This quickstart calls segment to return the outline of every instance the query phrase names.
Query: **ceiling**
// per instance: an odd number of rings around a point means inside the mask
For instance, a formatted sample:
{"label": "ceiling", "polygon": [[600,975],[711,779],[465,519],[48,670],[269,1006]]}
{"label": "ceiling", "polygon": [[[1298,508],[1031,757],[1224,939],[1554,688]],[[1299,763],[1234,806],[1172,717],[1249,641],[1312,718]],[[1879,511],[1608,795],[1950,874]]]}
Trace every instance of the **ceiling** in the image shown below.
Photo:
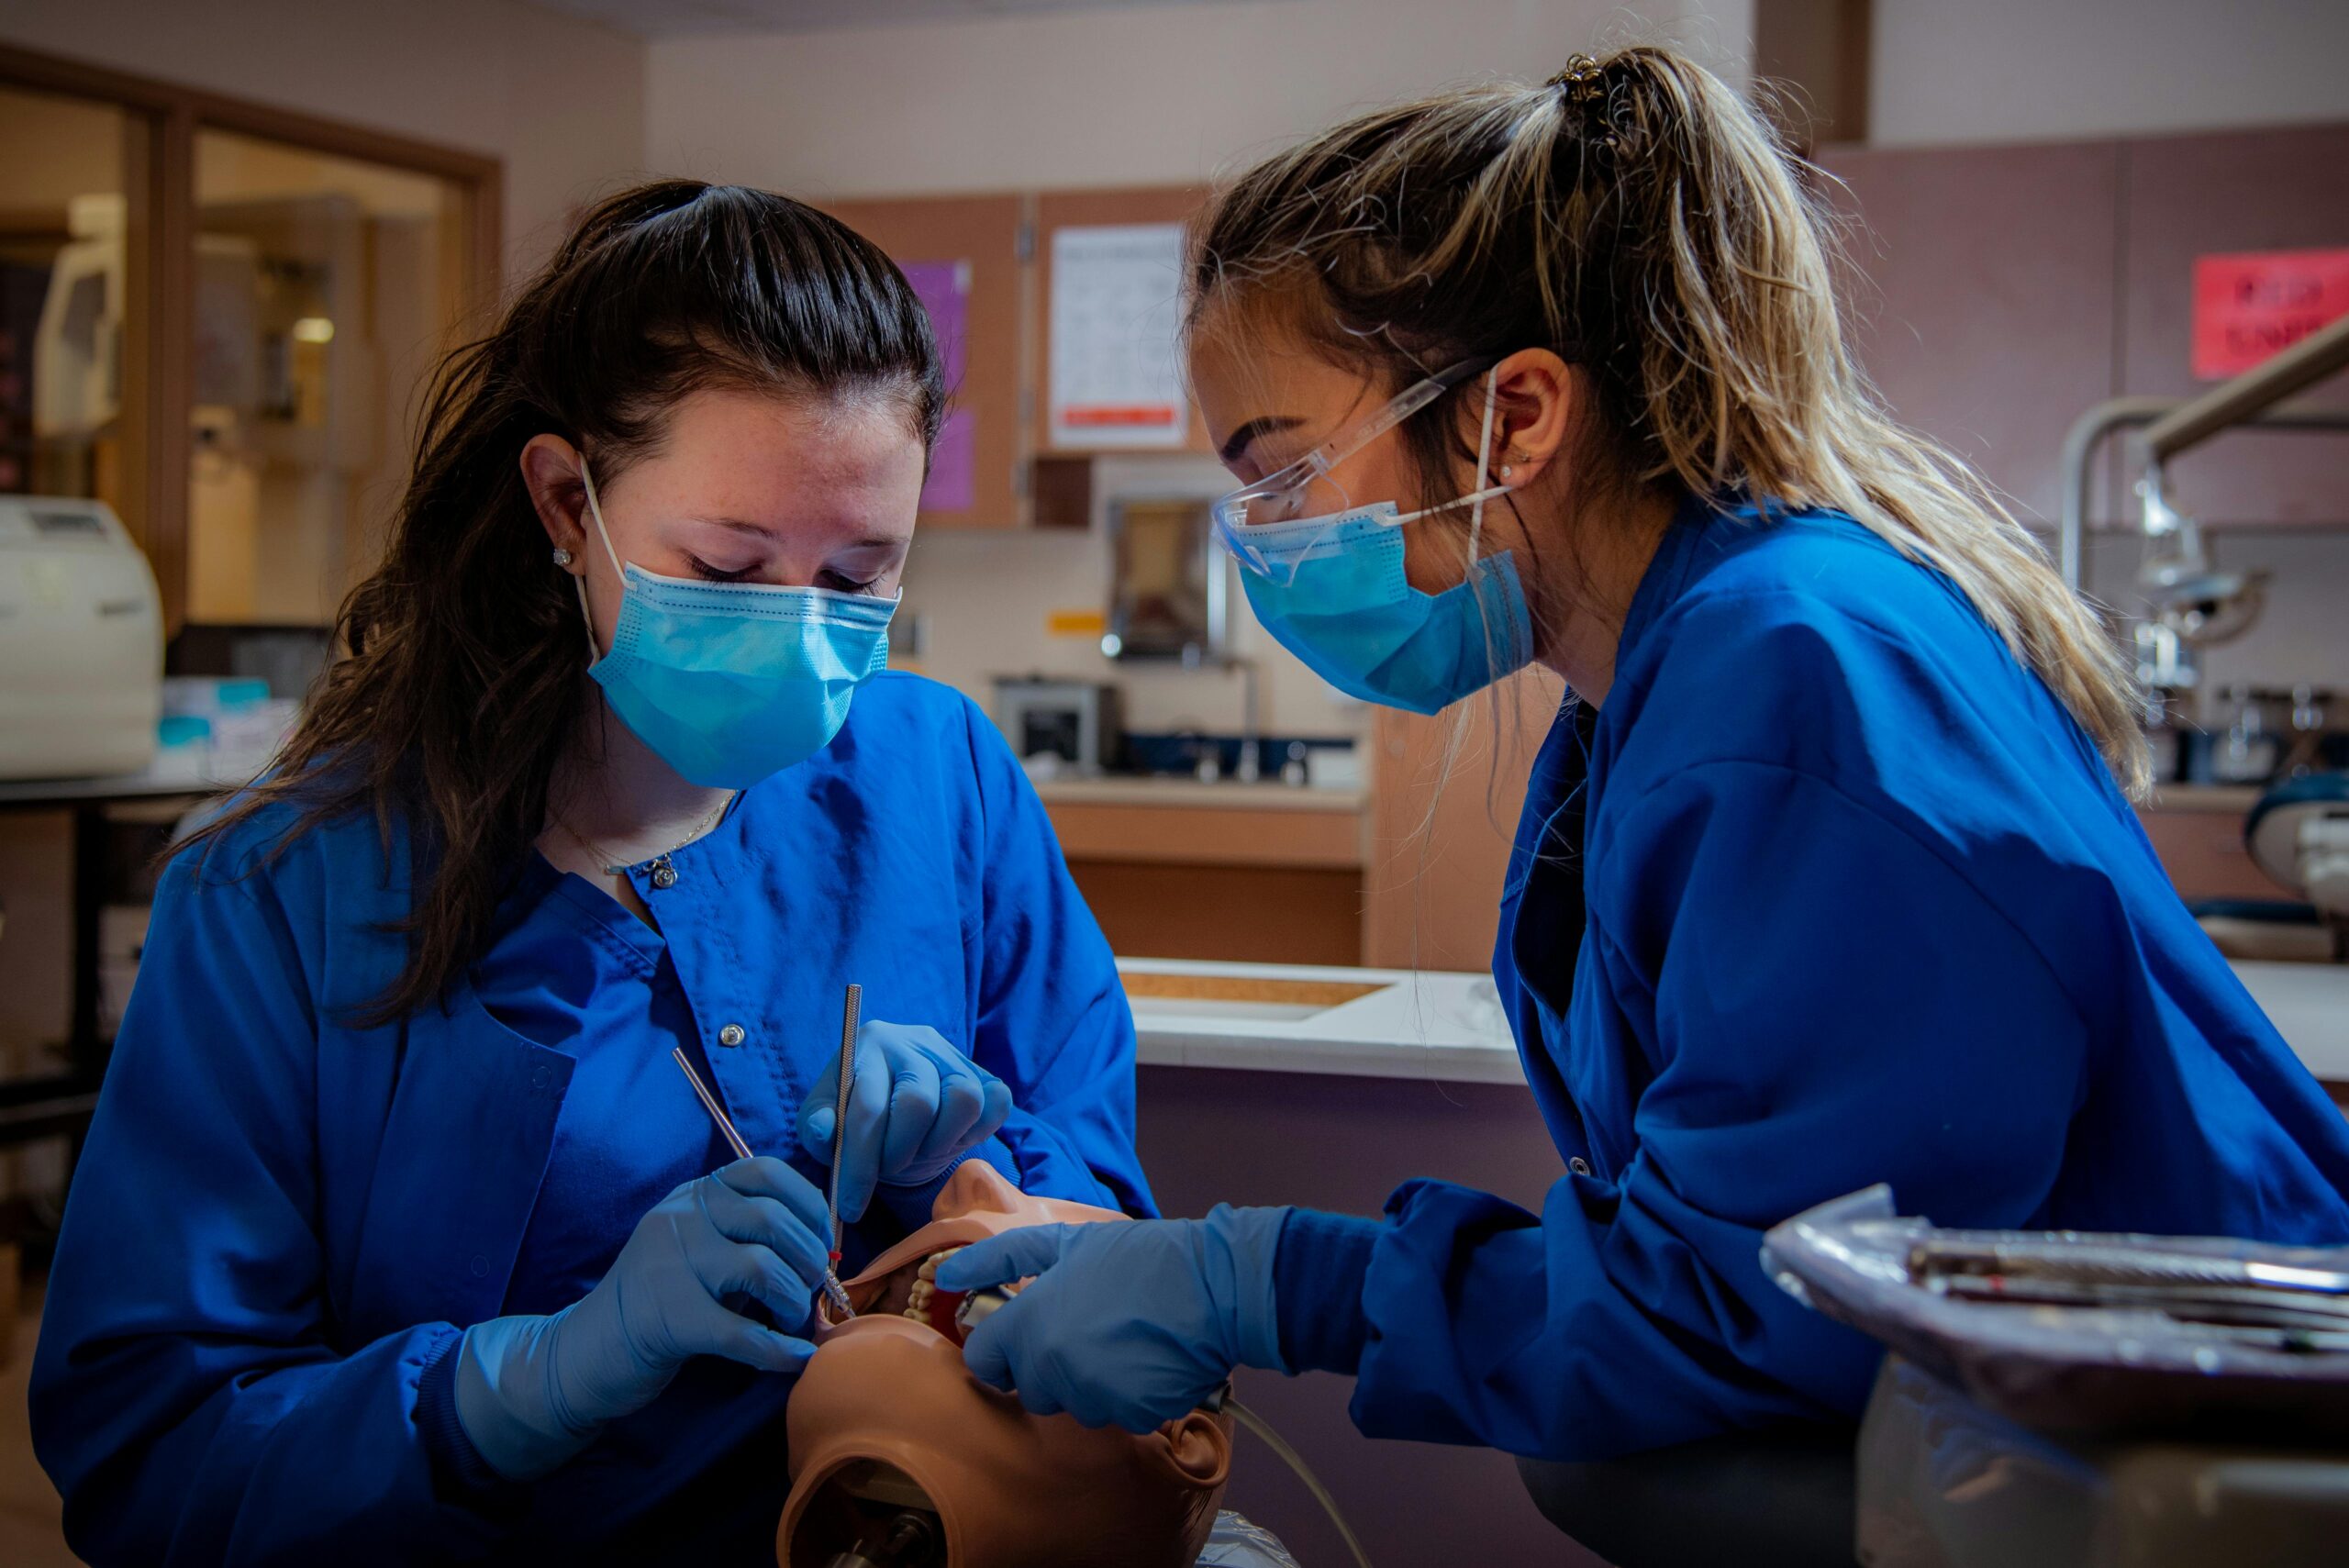
{"label": "ceiling", "polygon": [[646,38],[735,33],[809,32],[830,29],[978,19],[996,17],[1204,3],[1200,0],[534,0],[539,5]]}

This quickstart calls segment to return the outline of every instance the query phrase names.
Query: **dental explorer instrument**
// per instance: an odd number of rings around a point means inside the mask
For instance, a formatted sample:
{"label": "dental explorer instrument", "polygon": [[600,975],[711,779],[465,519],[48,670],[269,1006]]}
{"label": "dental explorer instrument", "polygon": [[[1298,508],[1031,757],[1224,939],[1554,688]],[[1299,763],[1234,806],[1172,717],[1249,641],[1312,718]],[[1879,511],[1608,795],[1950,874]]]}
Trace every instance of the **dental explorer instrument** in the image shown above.
{"label": "dental explorer instrument", "polygon": [[[741,1160],[752,1158],[752,1151],[682,1048],[673,1048],[673,1056],[735,1155]],[[827,1300],[842,1318],[853,1316],[853,1308],[836,1273],[840,1242],[838,1223],[836,1218],[831,1261],[828,1263],[822,1288]]]}
{"label": "dental explorer instrument", "polygon": [[846,1119],[855,1072],[855,1044],[861,1020],[862,985],[851,982],[845,990],[829,1182],[826,1201],[831,1222],[830,1253],[826,1276],[826,1296],[844,1317],[854,1315],[836,1271],[843,1256],[844,1225],[839,1211],[838,1199],[845,1140]]}
{"label": "dental explorer instrument", "polygon": [[753,1153],[681,1047],[673,1049],[673,1056],[735,1155],[740,1159],[751,1159]]}

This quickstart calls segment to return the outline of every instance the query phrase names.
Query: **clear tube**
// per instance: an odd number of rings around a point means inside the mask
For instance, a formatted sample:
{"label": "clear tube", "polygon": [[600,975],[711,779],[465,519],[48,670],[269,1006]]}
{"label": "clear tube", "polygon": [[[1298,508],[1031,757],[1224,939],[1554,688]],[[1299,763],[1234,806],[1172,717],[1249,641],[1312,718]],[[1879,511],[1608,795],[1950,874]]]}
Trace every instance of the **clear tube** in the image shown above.
{"label": "clear tube", "polygon": [[1366,1553],[1343,1517],[1335,1501],[1300,1455],[1267,1422],[1235,1398],[1226,1396],[1220,1407],[1264,1442],[1293,1470],[1329,1516],[1359,1568],[1371,1568]]}

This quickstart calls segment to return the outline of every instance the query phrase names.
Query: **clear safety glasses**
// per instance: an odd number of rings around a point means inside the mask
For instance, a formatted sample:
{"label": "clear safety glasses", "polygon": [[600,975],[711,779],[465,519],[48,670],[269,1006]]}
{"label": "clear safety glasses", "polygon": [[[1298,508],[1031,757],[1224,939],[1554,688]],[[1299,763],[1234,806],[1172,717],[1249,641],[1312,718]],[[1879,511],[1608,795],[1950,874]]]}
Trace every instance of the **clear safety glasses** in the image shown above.
{"label": "clear safety glasses", "polygon": [[1249,529],[1307,517],[1308,496],[1313,484],[1363,448],[1429,406],[1462,382],[1489,367],[1491,360],[1466,360],[1410,386],[1371,416],[1260,481],[1232,491],[1213,505],[1212,513],[1218,539],[1242,565],[1263,576],[1274,574],[1268,560],[1248,539]]}

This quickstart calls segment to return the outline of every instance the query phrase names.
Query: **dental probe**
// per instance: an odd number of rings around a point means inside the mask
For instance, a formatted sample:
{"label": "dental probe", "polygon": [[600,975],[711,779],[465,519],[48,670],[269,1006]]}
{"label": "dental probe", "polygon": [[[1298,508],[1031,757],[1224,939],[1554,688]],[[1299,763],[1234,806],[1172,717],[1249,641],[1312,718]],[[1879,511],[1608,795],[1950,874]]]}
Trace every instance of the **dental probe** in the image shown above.
{"label": "dental probe", "polygon": [[673,1049],[673,1056],[730,1148],[739,1159],[751,1159],[753,1153],[681,1047]]}
{"label": "dental probe", "polygon": [[837,1275],[837,1268],[843,1256],[844,1225],[840,1214],[838,1199],[844,1150],[847,1115],[855,1073],[855,1045],[861,1020],[862,986],[852,982],[845,990],[830,1175],[827,1202],[831,1222],[830,1250],[825,1282],[826,1296],[843,1317],[853,1316],[853,1310]]}
{"label": "dental probe", "polygon": [[[674,1047],[672,1055],[735,1155],[740,1160],[753,1158],[752,1151],[684,1051]],[[823,1286],[826,1298],[842,1317],[853,1316],[853,1310],[832,1266],[828,1265]],[[831,1256],[836,1262],[839,1254],[836,1250]],[[837,1232],[834,1246],[838,1247]]]}

